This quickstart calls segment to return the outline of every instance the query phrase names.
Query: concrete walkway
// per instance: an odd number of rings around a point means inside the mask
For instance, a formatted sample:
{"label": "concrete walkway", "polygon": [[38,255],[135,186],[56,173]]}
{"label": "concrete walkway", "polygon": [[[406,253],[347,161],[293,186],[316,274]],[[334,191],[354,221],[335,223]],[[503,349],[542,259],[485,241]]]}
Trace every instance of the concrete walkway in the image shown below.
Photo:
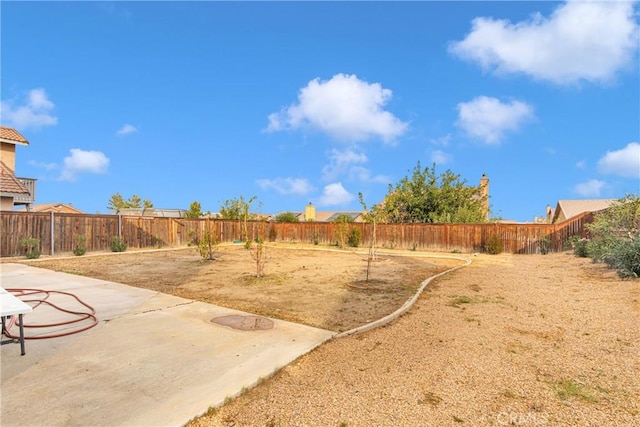
{"label": "concrete walkway", "polygon": [[[1,426],[181,426],[196,416],[256,383],[332,337],[333,332],[273,319],[273,329],[244,331],[210,322],[213,318],[234,314],[247,315],[238,311],[115,283],[47,270],[20,264],[2,263],[0,267],[0,285],[4,288],[34,288],[72,293],[95,309],[98,325],[85,331],[62,337],[26,341],[26,355],[21,357],[19,343],[1,346]],[[25,317],[25,324],[53,323],[67,316],[42,305]],[[52,293],[51,301],[72,310],[83,308],[67,296]],[[82,324],[61,326],[44,330],[41,334],[61,334]],[[36,334],[27,328],[27,337]]]}

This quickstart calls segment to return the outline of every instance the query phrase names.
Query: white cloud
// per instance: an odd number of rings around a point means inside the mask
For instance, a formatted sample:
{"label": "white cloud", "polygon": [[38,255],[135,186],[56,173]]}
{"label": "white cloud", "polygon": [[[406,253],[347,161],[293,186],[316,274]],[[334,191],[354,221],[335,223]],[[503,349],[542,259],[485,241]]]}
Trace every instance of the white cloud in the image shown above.
{"label": "white cloud", "polygon": [[349,169],[348,176],[350,180],[355,180],[366,183],[377,183],[386,184],[391,183],[391,178],[387,176],[383,175],[373,175],[370,169],[364,167],[358,166],[354,166]]}
{"label": "white cloud", "polygon": [[515,100],[507,103],[503,103],[496,98],[484,96],[480,96],[466,103],[459,103],[457,107],[459,113],[458,118],[457,125],[472,137],[479,139],[488,144],[499,144],[505,132],[518,130],[524,121],[534,117],[533,108],[526,103]]}
{"label": "white cloud", "polygon": [[498,74],[515,73],[524,73],[536,79],[551,81],[558,84],[569,84],[581,81],[604,82],[611,80],[618,71],[633,61],[638,45],[638,27],[634,13],[634,1],[569,1],[556,9],[548,19],[535,13],[530,20],[516,23],[484,17],[473,19],[471,32],[461,41],[452,43],[449,48],[450,52],[463,59],[477,62],[486,70],[494,69]]}
{"label": "white cloud", "polygon": [[408,129],[408,125],[383,108],[392,97],[392,91],[384,88],[378,83],[370,83],[361,80],[354,75],[337,74],[327,81],[322,81],[318,78],[311,81],[298,93],[298,102],[278,112],[269,115],[269,124],[265,131],[270,132],[292,129],[308,128],[320,131],[339,141],[356,142],[365,141],[376,137],[391,144]]}
{"label": "white cloud", "polygon": [[583,160],[581,160],[576,163],[576,168],[580,169],[584,169],[586,166],[586,162]]}
{"label": "white cloud", "polygon": [[33,160],[28,160],[27,164],[33,167],[44,169],[48,171],[53,170],[58,168],[58,165],[55,163],[49,163],[41,162]]}
{"label": "white cloud", "polygon": [[328,181],[333,180],[340,176],[348,173],[352,164],[362,164],[368,162],[368,158],[365,153],[358,152],[351,148],[343,150],[332,149],[329,155],[330,163],[324,166],[322,170],[323,178]]}
{"label": "white cloud", "polygon": [[344,205],[350,202],[354,199],[354,196],[347,191],[343,186],[341,182],[330,184],[324,187],[323,193],[318,202],[319,205],[326,206]]}
{"label": "white cloud", "polygon": [[125,135],[137,132],[138,130],[135,126],[128,124],[126,124],[121,128],[117,131],[118,136],[119,135]]}
{"label": "white cloud", "polygon": [[445,136],[437,138],[431,138],[430,143],[436,146],[440,146],[444,147],[448,146],[450,142],[452,137],[451,134],[449,134],[445,135]]}
{"label": "white cloud", "polygon": [[286,177],[288,178],[262,179],[257,180],[257,184],[263,189],[275,189],[278,193],[288,195],[288,194],[301,195],[305,195],[313,191],[313,188],[306,178],[296,178]]}
{"label": "white cloud", "polygon": [[443,151],[439,150],[436,150],[431,153],[431,161],[437,164],[444,164],[448,163],[452,160],[452,156]]}
{"label": "white cloud", "polygon": [[58,121],[57,117],[53,116],[50,112],[55,106],[47,97],[46,91],[40,88],[30,90],[24,103],[25,104],[14,106],[13,101],[2,101],[0,104],[0,114],[3,124],[12,127],[22,130],[30,128],[40,128],[44,126],[49,126],[56,125]]}
{"label": "white cloud", "polygon": [[105,173],[109,165],[110,161],[105,155],[105,154],[99,151],[86,151],[79,149],[70,149],[70,156],[64,158],[64,164],[60,179],[64,181],[74,181],[78,174],[85,173],[100,174]]}
{"label": "white cloud", "polygon": [[628,178],[640,178],[640,143],[636,142],[631,142],[623,149],[615,151],[609,151],[597,162],[598,172],[605,174],[610,174]]}
{"label": "white cloud", "polygon": [[574,192],[582,196],[587,197],[596,197],[600,196],[602,189],[606,186],[605,182],[595,179],[591,179],[591,180],[578,184],[574,187]]}
{"label": "white cloud", "polygon": [[322,170],[322,176],[325,181],[330,181],[335,180],[342,176],[347,177],[350,181],[355,180],[368,183],[390,183],[390,178],[383,175],[373,175],[370,169],[360,165],[369,161],[368,157],[363,153],[351,148],[343,150],[332,149],[330,153],[330,163],[324,166]]}

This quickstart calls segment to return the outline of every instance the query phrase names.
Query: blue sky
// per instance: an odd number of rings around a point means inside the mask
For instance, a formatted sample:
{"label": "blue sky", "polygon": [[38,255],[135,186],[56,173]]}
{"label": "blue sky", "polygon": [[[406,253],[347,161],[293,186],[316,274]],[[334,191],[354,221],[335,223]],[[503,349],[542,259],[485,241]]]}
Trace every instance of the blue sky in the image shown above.
{"label": "blue sky", "polygon": [[17,149],[16,176],[37,178],[37,203],[64,202],[90,213],[108,213],[107,204],[113,193],[150,199],[157,208],[186,208],[195,200],[214,213],[226,199],[257,196],[261,212],[302,211],[310,201],[320,210],[358,210],[357,194],[362,191],[368,204],[376,203],[420,161],[424,167],[436,163],[437,174],[449,169],[474,186],[484,172],[490,179],[490,202],[494,216],[528,222],[561,199],[616,198],[640,191],[639,2],[273,2],[1,2],[1,120],[3,125],[17,128],[31,143]]}

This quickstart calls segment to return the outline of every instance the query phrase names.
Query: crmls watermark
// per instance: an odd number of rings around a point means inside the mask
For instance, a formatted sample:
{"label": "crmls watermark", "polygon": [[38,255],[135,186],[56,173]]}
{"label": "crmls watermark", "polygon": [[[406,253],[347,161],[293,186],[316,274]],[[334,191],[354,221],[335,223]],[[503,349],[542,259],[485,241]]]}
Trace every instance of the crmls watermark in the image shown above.
{"label": "crmls watermark", "polygon": [[548,417],[544,414],[533,412],[500,412],[497,416],[497,421],[499,425],[531,426],[544,426],[548,424]]}

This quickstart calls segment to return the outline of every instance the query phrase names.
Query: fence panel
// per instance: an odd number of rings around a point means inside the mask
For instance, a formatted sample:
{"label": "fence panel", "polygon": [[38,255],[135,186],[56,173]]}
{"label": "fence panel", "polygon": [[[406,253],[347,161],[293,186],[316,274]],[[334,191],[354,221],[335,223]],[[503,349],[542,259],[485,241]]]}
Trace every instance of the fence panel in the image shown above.
{"label": "fence panel", "polygon": [[[73,249],[76,236],[85,235],[88,252],[110,250],[112,236],[121,236],[129,248],[135,249],[165,247],[180,247],[195,244],[203,238],[207,229],[221,242],[241,241],[246,233],[251,240],[257,237],[280,242],[299,242],[329,245],[337,243],[340,224],[317,222],[285,223],[252,221],[246,223],[236,220],[194,219],[158,217],[144,217],[55,213],[3,212],[0,216],[0,256],[18,256],[24,253],[19,241],[27,236],[39,239],[42,253],[47,254],[56,254],[70,253]],[[585,236],[585,225],[593,220],[593,214],[587,213],[557,224],[376,224],[376,246],[384,248],[439,251],[482,252],[489,238],[496,234],[502,240],[505,252],[527,254],[540,252],[543,244],[549,243],[549,250],[555,252],[564,250],[570,236]],[[373,225],[366,223],[351,223],[347,226],[360,228],[362,236],[361,246],[368,246],[373,232]]]}

